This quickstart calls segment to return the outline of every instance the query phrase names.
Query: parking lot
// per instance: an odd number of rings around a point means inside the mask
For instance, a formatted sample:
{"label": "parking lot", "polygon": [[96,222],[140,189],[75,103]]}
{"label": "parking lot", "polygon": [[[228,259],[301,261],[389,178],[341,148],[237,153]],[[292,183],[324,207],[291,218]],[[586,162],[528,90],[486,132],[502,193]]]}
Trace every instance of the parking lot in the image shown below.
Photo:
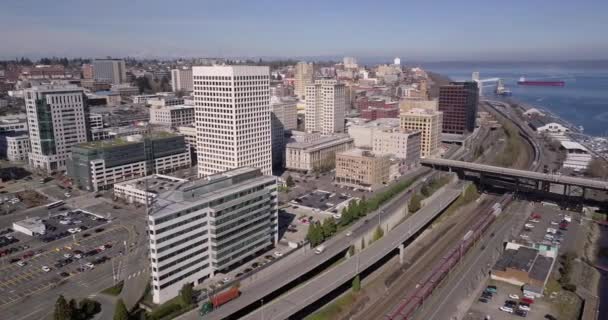
{"label": "parking lot", "polygon": [[[519,235],[517,239],[518,242],[543,244],[556,246],[558,244],[560,253],[575,250],[576,246],[576,240],[580,225],[576,220],[579,214],[571,212],[559,210],[558,208],[547,206],[537,205],[532,215]],[[567,215],[571,221],[566,228],[560,228],[560,225]]]}
{"label": "parking lot", "polygon": [[[477,320],[486,319],[486,316],[490,316],[490,319],[495,320],[520,319],[524,317],[518,315],[500,310],[500,307],[505,305],[505,301],[509,300],[517,302],[523,297],[521,288],[517,286],[502,282],[494,281],[491,280],[487,285],[493,285],[497,287],[497,292],[486,302],[482,302],[476,299],[464,320]],[[543,299],[535,299],[525,317],[527,319],[544,319],[545,314],[551,314],[551,305]],[[512,294],[517,295],[519,299],[514,299],[514,297],[508,297]],[[477,296],[481,298],[481,291]],[[515,307],[512,309],[516,310],[519,307]]]}
{"label": "parking lot", "polygon": [[32,247],[20,254],[12,256],[13,262],[5,259],[0,267],[0,305],[8,303],[34,293],[57,285],[63,281],[69,281],[70,277],[79,273],[88,272],[94,273],[95,265],[108,262],[111,258],[121,255],[124,250],[123,242],[127,237],[127,232],[123,228],[113,227],[84,238],[79,234],[72,239],[68,238],[44,246]]}
{"label": "parking lot", "polygon": [[301,196],[291,201],[291,204],[312,209],[315,212],[319,212],[326,211],[334,213],[339,213],[339,209],[345,205],[343,204],[352,198],[348,195],[343,193],[333,193],[328,191],[320,190],[315,190],[310,193]]}
{"label": "parking lot", "polygon": [[43,221],[46,227],[45,235],[38,236],[38,239],[46,243],[79,233],[79,236],[86,238],[98,227],[109,222],[105,218],[101,218],[82,210],[76,209],[78,210],[68,210],[54,215]]}

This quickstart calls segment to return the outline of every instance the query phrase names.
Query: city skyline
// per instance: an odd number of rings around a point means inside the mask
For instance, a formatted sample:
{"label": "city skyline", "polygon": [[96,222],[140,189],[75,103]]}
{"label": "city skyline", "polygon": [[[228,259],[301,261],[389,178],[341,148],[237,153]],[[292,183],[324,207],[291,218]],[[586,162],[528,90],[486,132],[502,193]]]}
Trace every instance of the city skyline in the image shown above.
{"label": "city skyline", "polygon": [[60,1],[56,6],[42,9],[28,0],[4,5],[0,17],[0,39],[3,43],[0,58],[7,59],[24,56],[35,58],[43,56],[95,57],[116,56],[171,58],[208,56],[225,57],[336,57],[350,55],[362,58],[400,56],[406,61],[485,60],[570,60],[602,59],[608,52],[608,46],[602,38],[603,14],[608,9],[606,4],[599,1],[587,1],[583,7],[578,3],[554,3],[532,7],[529,2],[513,1],[503,5],[470,0],[467,4],[444,2],[430,4],[389,1],[374,4],[363,2],[310,2],[306,7],[293,3],[226,1],[183,1],[173,5],[175,11],[167,12],[166,3],[155,1],[140,3],[121,3],[114,1],[99,3]]}

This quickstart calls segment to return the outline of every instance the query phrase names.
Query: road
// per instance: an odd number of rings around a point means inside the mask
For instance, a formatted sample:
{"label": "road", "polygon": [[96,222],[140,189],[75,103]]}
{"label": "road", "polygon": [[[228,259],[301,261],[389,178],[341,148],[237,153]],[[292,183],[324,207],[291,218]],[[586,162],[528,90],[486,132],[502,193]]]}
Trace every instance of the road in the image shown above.
{"label": "road", "polygon": [[[260,319],[263,314],[263,319],[285,319],[332,291],[341,285],[349,281],[360,271],[366,269],[400,245],[421,229],[459,196],[463,190],[460,184],[445,190],[440,200],[431,203],[412,215],[404,222],[397,226],[383,237],[373,243],[364,250],[306,283],[290,291],[281,297],[241,318],[243,319]],[[220,319],[228,315],[220,309],[210,314],[209,319]],[[343,239],[344,248],[348,247],[353,241],[349,239]],[[358,230],[354,230],[355,239]]]}

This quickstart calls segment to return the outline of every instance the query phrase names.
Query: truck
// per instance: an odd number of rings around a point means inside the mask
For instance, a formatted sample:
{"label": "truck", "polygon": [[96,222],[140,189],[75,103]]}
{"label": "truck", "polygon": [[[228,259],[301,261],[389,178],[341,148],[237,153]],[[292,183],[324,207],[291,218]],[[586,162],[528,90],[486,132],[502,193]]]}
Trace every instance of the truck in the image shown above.
{"label": "truck", "polygon": [[228,290],[219,294],[212,296],[210,300],[213,305],[214,309],[215,309],[228,302],[238,297],[239,297],[240,293],[239,289],[237,287],[233,287]]}
{"label": "truck", "polygon": [[325,247],[324,245],[321,245],[317,247],[314,250],[314,252],[317,254],[321,254],[323,251],[324,253]]}

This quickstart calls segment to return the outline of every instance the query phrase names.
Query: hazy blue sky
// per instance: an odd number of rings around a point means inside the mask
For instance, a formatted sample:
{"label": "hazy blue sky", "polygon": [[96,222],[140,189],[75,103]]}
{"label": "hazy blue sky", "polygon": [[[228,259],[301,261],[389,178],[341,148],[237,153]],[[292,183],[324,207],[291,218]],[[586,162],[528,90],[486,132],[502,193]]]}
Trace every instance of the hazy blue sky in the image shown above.
{"label": "hazy blue sky", "polygon": [[149,56],[164,57],[187,56],[280,56],[285,57],[353,55],[359,57],[401,56],[404,61],[460,60],[595,59],[608,58],[608,1],[518,0],[454,0],[450,1],[416,0],[372,1],[290,0],[209,1],[203,0],[175,1],[95,0],[55,0],[51,1],[5,0],[0,5],[0,57],[11,58],[18,56]]}

